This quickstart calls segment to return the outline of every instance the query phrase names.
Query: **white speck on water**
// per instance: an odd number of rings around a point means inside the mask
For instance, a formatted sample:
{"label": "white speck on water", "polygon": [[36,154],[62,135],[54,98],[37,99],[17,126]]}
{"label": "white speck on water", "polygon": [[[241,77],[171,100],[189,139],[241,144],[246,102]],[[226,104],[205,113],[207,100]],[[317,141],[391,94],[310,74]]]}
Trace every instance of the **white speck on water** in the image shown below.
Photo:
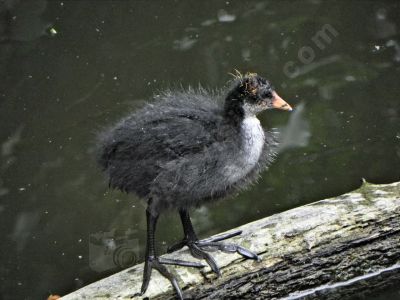
{"label": "white speck on water", "polygon": [[115,76],[114,75],[113,80],[118,80],[118,78],[119,77]]}
{"label": "white speck on water", "polygon": [[211,19],[207,20],[206,20],[201,23],[201,26],[209,26],[215,23],[215,20]]}
{"label": "white speck on water", "polygon": [[31,79],[34,77],[32,75],[28,75],[28,78]]}
{"label": "white speck on water", "polygon": [[357,81],[356,80],[356,78],[355,77],[351,75],[347,75],[346,77],[345,75],[345,80],[349,82]]}
{"label": "white speck on water", "polygon": [[379,45],[375,45],[374,47],[376,50],[380,50],[381,47]]}
{"label": "white speck on water", "polygon": [[233,39],[231,35],[229,35],[225,37],[225,41],[228,42],[234,41],[233,40]]}
{"label": "white speck on water", "polygon": [[22,282],[18,282],[17,284],[18,286],[22,286]]}
{"label": "white speck on water", "polygon": [[61,256],[65,256],[65,253],[63,252],[62,251]]}
{"label": "white speck on water", "polygon": [[175,42],[173,47],[174,49],[183,51],[191,49],[197,41],[197,40],[192,38],[188,36],[186,36],[182,38],[183,39],[173,41]]}
{"label": "white speck on water", "polygon": [[25,191],[27,189],[25,187],[21,187],[17,190],[21,191]]}
{"label": "white speck on water", "polygon": [[58,33],[55,28],[50,28],[49,32],[51,36],[54,36]]}
{"label": "white speck on water", "polygon": [[79,238],[78,243],[81,243],[82,241],[82,239],[80,239]]}
{"label": "white speck on water", "polygon": [[84,257],[82,255],[78,255],[78,259],[82,259]]}
{"label": "white speck on water", "polygon": [[43,212],[46,214],[50,213],[46,210],[46,211]]}
{"label": "white speck on water", "polygon": [[222,9],[218,11],[218,15],[217,15],[219,23],[220,22],[232,22],[236,20],[236,16],[232,14],[230,14],[226,11]]}

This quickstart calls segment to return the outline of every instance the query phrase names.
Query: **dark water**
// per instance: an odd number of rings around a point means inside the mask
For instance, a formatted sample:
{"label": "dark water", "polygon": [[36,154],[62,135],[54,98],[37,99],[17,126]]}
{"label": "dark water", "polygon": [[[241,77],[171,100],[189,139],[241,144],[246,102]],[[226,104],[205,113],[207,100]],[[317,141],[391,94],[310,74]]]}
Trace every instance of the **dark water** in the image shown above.
{"label": "dark water", "polygon": [[[270,170],[263,174],[259,184],[235,198],[201,208],[194,215],[194,222],[202,237],[306,203],[346,192],[358,187],[362,178],[375,183],[386,183],[400,180],[400,5],[395,1],[77,1],[25,1],[8,0],[0,2],[0,227],[2,240],[0,250],[0,299],[44,299],[51,293],[64,294],[118,270],[117,266],[142,259],[145,242],[144,204],[131,196],[108,190],[106,182],[93,160],[93,138],[98,129],[114,122],[140,104],[157,90],[180,84],[184,86],[201,84],[212,87],[224,86],[234,69],[257,72],[271,80],[282,97],[295,106],[303,105],[302,114],[294,117],[282,112],[267,112],[261,116],[263,125],[282,128],[290,121],[289,141],[296,140],[297,147],[286,147]],[[158,234],[161,249],[182,236],[178,216],[168,215],[161,219]],[[120,253],[105,252],[101,241],[112,243],[112,237]],[[400,292],[395,290],[369,299],[389,299]],[[326,30],[323,38],[313,39],[322,28]]]}

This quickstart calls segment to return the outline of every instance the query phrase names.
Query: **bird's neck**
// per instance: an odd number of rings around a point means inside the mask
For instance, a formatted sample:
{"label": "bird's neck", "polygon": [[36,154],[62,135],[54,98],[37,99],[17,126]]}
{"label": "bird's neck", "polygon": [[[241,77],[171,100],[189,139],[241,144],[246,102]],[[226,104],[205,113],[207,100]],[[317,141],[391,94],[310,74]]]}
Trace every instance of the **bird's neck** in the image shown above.
{"label": "bird's neck", "polygon": [[243,123],[246,119],[257,119],[256,115],[258,111],[257,112],[256,108],[245,104],[243,105],[238,101],[231,101],[225,103],[224,111],[225,117],[228,121],[232,121],[234,123],[238,125]]}
{"label": "bird's neck", "polygon": [[242,97],[237,91],[233,90],[227,95],[227,96],[225,100],[224,111],[224,116],[227,121],[232,123],[238,125],[244,120],[245,116],[245,112],[243,108],[243,100],[240,98]]}

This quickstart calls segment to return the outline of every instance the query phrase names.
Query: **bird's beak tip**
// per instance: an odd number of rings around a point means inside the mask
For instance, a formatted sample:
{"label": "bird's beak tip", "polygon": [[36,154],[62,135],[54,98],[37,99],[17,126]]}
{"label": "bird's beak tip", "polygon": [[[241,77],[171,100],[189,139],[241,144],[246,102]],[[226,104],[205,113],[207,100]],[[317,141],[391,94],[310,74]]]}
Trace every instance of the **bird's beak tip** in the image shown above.
{"label": "bird's beak tip", "polygon": [[293,111],[293,108],[285,101],[275,92],[273,92],[273,98],[272,107],[278,109],[289,111]]}

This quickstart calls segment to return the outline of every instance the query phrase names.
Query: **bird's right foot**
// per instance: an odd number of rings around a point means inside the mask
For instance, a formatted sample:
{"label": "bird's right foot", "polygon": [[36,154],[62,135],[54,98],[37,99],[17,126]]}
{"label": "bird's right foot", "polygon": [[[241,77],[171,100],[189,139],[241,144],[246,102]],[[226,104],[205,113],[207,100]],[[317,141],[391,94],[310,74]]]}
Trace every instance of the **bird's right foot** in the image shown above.
{"label": "bird's right foot", "polygon": [[171,283],[179,299],[183,300],[182,292],[176,279],[174,275],[164,266],[165,264],[170,265],[175,265],[189,267],[202,268],[206,266],[202,263],[196,262],[192,262],[180,260],[170,259],[154,256],[148,256],[145,262],[141,292],[134,295],[135,296],[142,296],[146,291],[149,285],[151,277],[152,270],[155,269],[164,277],[168,279]]}

